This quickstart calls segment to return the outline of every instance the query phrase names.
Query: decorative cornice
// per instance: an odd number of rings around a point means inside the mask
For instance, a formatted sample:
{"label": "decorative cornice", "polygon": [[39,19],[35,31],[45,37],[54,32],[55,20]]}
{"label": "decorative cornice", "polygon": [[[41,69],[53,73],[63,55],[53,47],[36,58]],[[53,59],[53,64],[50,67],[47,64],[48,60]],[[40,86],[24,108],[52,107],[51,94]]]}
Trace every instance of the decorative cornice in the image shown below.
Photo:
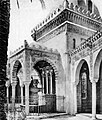
{"label": "decorative cornice", "polygon": [[46,20],[41,23],[36,27],[32,30],[32,35],[31,35],[34,39],[35,32],[34,32],[36,29],[36,40],[50,31],[61,24],[66,21],[69,21],[83,26],[94,30],[99,30],[99,29],[101,25],[101,21],[97,19],[101,19],[99,18],[101,17],[94,14],[88,12],[90,11],[87,11],[77,6],[74,6],[71,2],[71,5],[67,8],[65,8],[62,6],[58,8],[56,9],[58,10],[54,10],[54,12],[50,14]]}
{"label": "decorative cornice", "polygon": [[47,57],[51,59],[56,59],[54,60],[58,59],[60,54],[59,53],[56,48],[54,51],[51,47],[51,49],[46,48],[48,47],[43,47],[39,45],[35,46],[37,45],[31,45],[33,46],[29,47],[31,56],[34,56],[34,59],[37,55],[38,59],[40,57]]}

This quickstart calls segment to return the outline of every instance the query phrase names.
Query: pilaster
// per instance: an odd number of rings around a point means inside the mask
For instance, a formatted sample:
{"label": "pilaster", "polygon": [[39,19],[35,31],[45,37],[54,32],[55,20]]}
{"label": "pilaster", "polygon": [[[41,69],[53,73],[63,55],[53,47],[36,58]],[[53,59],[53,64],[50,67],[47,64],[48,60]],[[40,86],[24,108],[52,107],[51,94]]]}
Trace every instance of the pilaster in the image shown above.
{"label": "pilaster", "polygon": [[65,64],[65,78],[66,76],[65,88],[66,94],[65,92],[66,96],[66,112],[70,114],[71,112],[70,104],[71,106],[70,101],[71,103],[70,99],[71,87],[71,77],[70,79],[71,75],[71,70],[70,72],[71,69],[70,68],[71,58],[69,50],[68,37],[68,32],[64,33],[66,34],[66,45],[65,58],[66,63]]}

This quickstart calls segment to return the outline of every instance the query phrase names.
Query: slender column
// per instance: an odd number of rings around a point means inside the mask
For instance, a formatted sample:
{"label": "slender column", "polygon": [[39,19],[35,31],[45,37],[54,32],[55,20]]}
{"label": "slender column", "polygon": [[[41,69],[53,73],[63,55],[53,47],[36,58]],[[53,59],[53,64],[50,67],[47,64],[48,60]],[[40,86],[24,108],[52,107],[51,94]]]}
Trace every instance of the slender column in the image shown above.
{"label": "slender column", "polygon": [[14,111],[15,103],[15,88],[17,84],[17,81],[13,81],[11,85],[12,85],[12,106],[13,104],[12,108]]}
{"label": "slender column", "polygon": [[47,90],[46,88],[46,94],[48,94],[48,71],[46,71],[46,86]]}
{"label": "slender column", "polygon": [[9,102],[9,86],[7,86],[7,105]]}
{"label": "slender column", "polygon": [[94,79],[92,82],[92,118],[93,120],[96,119],[96,81]]}
{"label": "slender column", "polygon": [[10,85],[8,80],[6,83],[7,93],[7,97],[6,95],[7,99],[7,105],[9,102],[9,87]]}
{"label": "slender column", "polygon": [[15,88],[17,84],[17,82],[13,82],[12,85],[12,99],[15,99]]}
{"label": "slender column", "polygon": [[74,110],[73,114],[75,115],[77,112],[77,91],[76,93],[77,88],[76,90],[77,86],[75,82],[73,83],[74,95],[73,93],[74,97]]}
{"label": "slender column", "polygon": [[44,93],[44,72],[42,72],[42,79],[43,91],[43,95]]}
{"label": "slender column", "polygon": [[21,103],[23,106],[23,85],[21,85]]}
{"label": "slender column", "polygon": [[52,95],[52,69],[50,72],[50,92]]}
{"label": "slender column", "polygon": [[29,113],[29,86],[30,82],[26,81],[24,82],[25,86],[25,109],[27,116]]}

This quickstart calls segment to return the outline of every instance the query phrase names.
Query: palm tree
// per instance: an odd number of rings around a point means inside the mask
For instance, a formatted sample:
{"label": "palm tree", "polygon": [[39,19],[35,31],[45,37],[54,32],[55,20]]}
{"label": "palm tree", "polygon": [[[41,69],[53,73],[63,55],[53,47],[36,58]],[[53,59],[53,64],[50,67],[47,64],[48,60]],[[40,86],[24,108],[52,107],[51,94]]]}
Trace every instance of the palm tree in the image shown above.
{"label": "palm tree", "polygon": [[10,0],[0,0],[0,120],[6,120],[6,116],[4,107],[5,101],[5,96],[6,96],[5,92],[6,94],[5,89],[6,75],[6,71],[7,57],[7,53],[8,39],[9,29],[9,25],[10,9]]}
{"label": "palm tree", "polygon": [[[39,0],[41,4],[43,10],[44,8],[45,10],[45,4],[44,0]],[[20,8],[19,1],[20,0],[16,0],[18,8]],[[33,1],[34,0],[30,0],[32,4]]]}

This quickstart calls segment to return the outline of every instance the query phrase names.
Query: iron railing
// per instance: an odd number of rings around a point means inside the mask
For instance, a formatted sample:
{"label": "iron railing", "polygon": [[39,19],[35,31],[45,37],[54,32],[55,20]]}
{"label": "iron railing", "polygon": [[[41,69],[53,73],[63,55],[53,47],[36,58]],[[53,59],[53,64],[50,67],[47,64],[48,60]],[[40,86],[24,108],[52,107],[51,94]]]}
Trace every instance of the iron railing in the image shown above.
{"label": "iron railing", "polygon": [[[43,95],[39,97],[37,96],[30,96],[29,99],[26,100],[29,100],[29,112],[32,113],[44,113],[53,112],[57,112],[59,110],[62,112],[64,112],[64,108],[65,98],[64,96],[59,96],[47,94],[45,95]],[[6,111],[11,111],[15,110],[11,108],[15,107],[16,109],[16,104],[20,104],[21,106],[21,97],[17,97],[14,99],[10,98],[10,102],[7,103],[8,100],[6,100],[6,104],[5,105]],[[24,109],[25,107],[25,105],[26,99],[27,98],[23,97],[23,103],[22,105]]]}

